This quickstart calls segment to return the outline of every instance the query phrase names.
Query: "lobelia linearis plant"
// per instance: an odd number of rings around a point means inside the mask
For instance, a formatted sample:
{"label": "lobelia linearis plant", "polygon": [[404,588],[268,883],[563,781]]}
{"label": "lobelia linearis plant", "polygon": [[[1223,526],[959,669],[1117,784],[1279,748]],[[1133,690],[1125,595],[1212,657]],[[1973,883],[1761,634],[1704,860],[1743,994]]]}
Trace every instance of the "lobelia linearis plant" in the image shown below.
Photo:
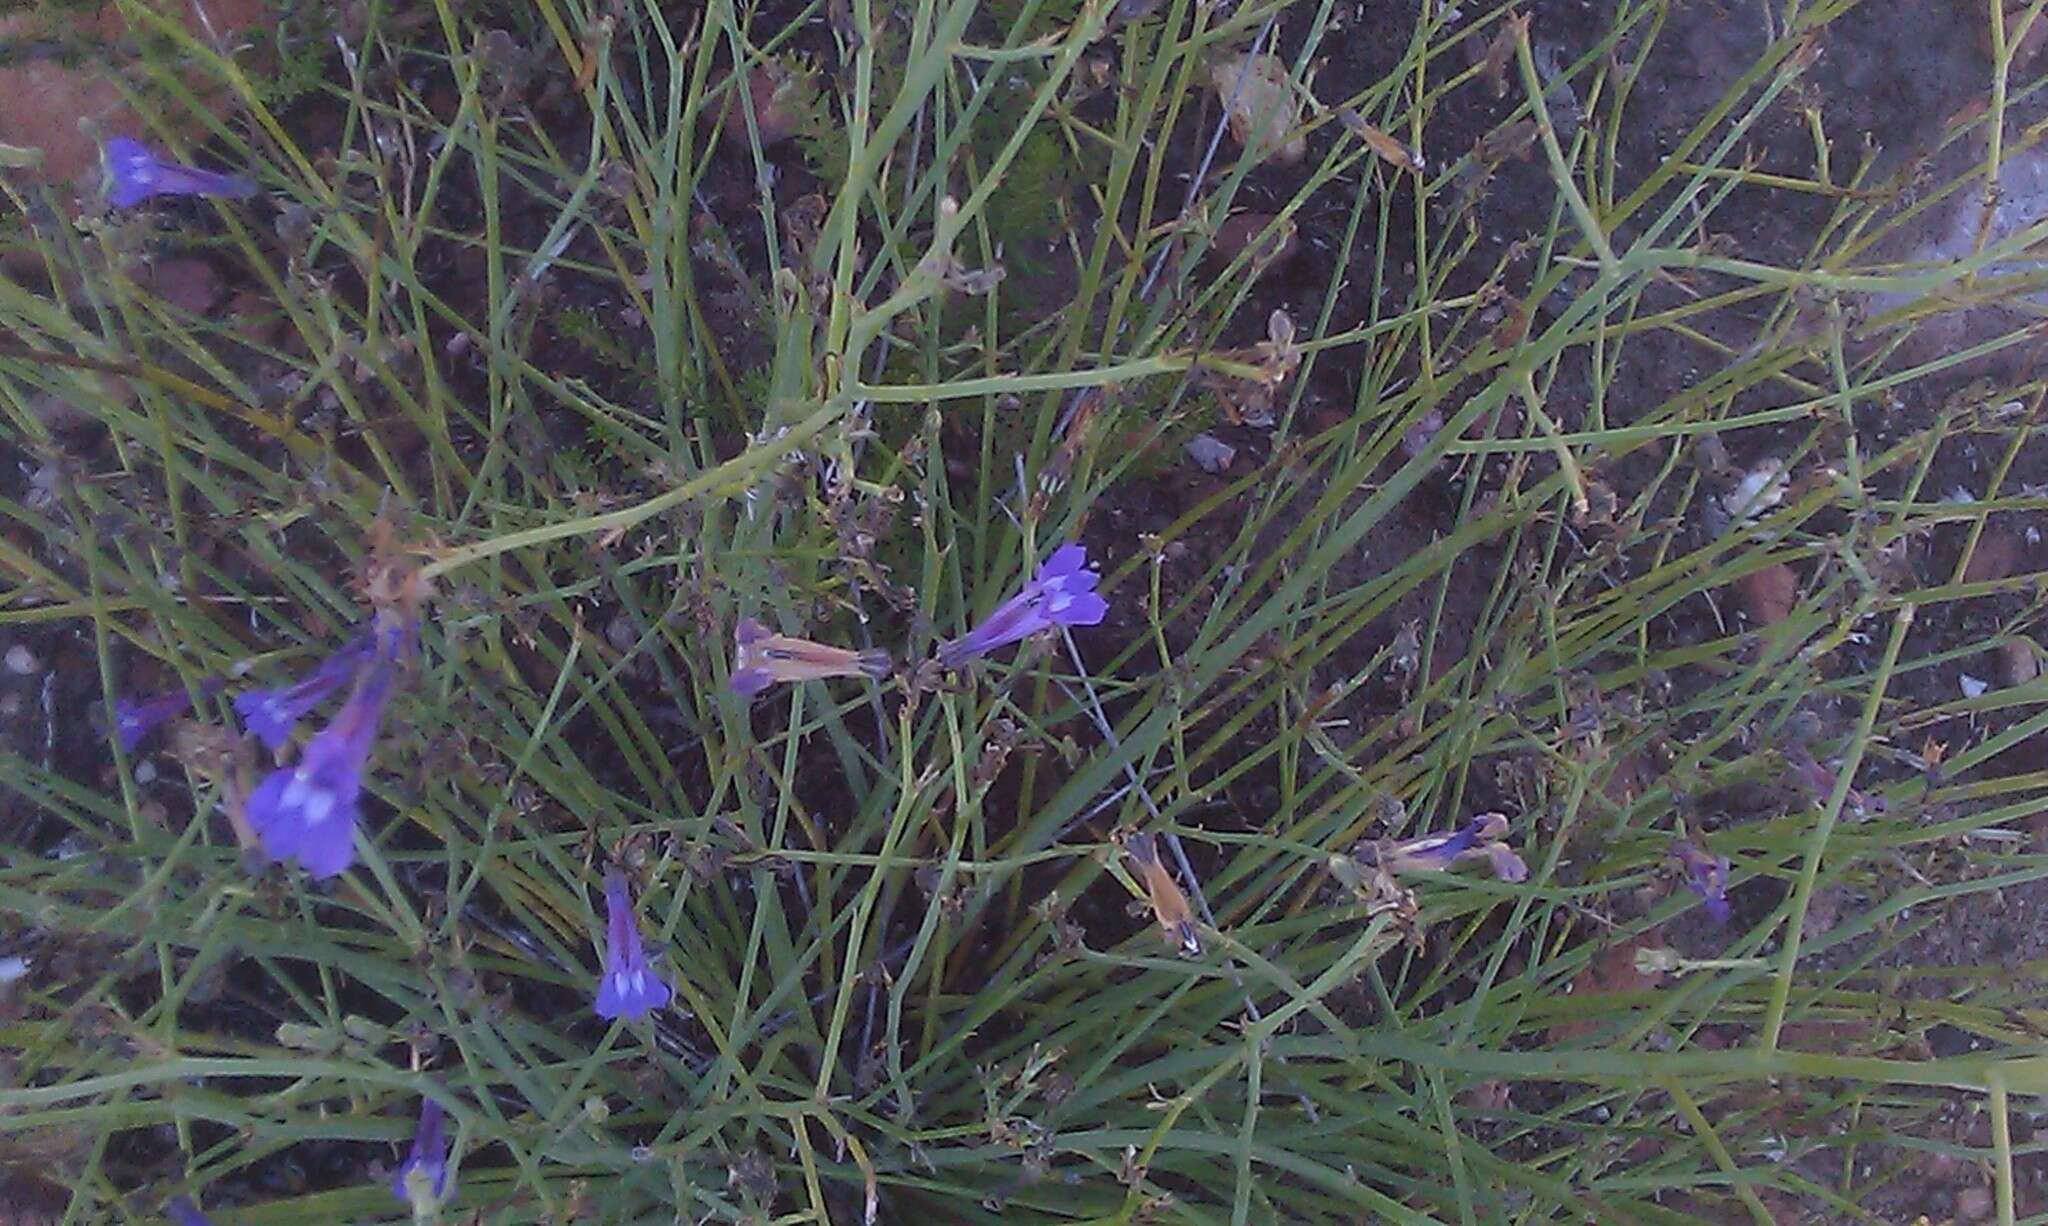
{"label": "lobelia linearis plant", "polygon": [[[2031,515],[2032,388],[1941,389],[1968,362],[2038,341],[2016,324],[1921,360],[1858,313],[1873,292],[1904,294],[1896,318],[1983,293],[2040,235],[2016,230],[1937,267],[1876,264],[1890,199],[1981,201],[2017,142],[2001,91],[1951,135],[1983,172],[1945,187],[1858,165],[1808,84],[1841,6],[1804,6],[1697,120],[1632,140],[1685,8],[1623,0],[1593,34],[1505,8],[1424,6],[1363,37],[1336,8],[846,0],[785,31],[740,6],[481,6],[364,6],[318,119],[272,111],[250,65],[161,6],[121,5],[166,83],[200,72],[226,91],[193,158],[263,184],[263,197],[147,200],[51,227],[11,169],[10,259],[41,266],[0,281],[0,420],[24,459],[0,500],[7,636],[94,657],[108,698],[145,658],[229,674],[235,738],[203,673],[0,751],[13,855],[0,870],[0,997],[21,1040],[0,1109],[16,1132],[111,1139],[63,1151],[70,1216],[90,1221],[170,1204],[280,1218],[394,1211],[670,1218],[1378,1220],[1783,1215],[1778,1199],[1862,1212],[1910,1162],[1831,1158],[1936,1137],[1960,1092],[1996,1120],[2042,1084],[2026,986],[1992,965],[1962,968],[1931,998],[1890,992],[1878,1032],[1847,1025],[1880,989],[1866,972],[1933,915],[2040,879],[2008,837],[2042,789],[1997,760],[2039,729],[2025,684],[1931,703],[1922,681],[1963,659],[1943,620],[2037,638],[2025,577],[1899,576],[1896,556]],[[745,65],[813,56],[838,176],[813,183],[744,116]],[[433,604],[367,603],[340,581],[387,495],[410,514]],[[198,323],[119,270],[136,254],[200,258],[243,300]],[[1205,249],[1224,222],[1255,211],[1303,248],[1284,268]],[[1216,63],[1250,64],[1287,125],[1232,135]],[[615,331],[630,381],[564,356],[565,307]],[[210,813],[239,803],[265,853],[309,870],[249,878]],[[1613,966],[1684,943],[1683,980],[1609,991]],[[1241,458],[1212,479],[1175,468],[1182,437],[1227,432]],[[2017,1196],[2027,1153],[1995,1125],[1971,1155]],[[990,203],[1046,199],[1034,250],[992,228]],[[1769,625],[1736,611],[1748,575],[1793,577]],[[1760,817],[1720,802],[1791,773],[1790,800]],[[1766,444],[1786,481],[1764,505],[1737,496]],[[1959,448],[1986,460],[1963,502],[1936,485]],[[1812,124],[1819,162],[1745,152]],[[299,669],[231,665],[284,642],[318,643]],[[1918,1040],[1961,1024],[1984,1048],[1923,1059]],[[1819,213],[1831,220],[1797,251],[1769,239]],[[1758,1089],[1790,1086],[1798,1111],[1752,1111]],[[1616,1154],[1654,1135],[1656,1181]],[[1055,161],[1070,194],[1016,178]],[[1786,207],[1740,230],[1748,200]]]}

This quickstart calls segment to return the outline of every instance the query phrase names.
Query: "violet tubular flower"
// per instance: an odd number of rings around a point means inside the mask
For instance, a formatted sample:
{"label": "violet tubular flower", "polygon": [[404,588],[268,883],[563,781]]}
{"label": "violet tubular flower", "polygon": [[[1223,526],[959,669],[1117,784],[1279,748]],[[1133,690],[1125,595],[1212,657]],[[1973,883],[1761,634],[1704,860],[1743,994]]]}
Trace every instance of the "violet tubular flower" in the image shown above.
{"label": "violet tubular flower", "polygon": [[206,171],[167,161],[142,143],[126,137],[112,137],[103,142],[102,151],[108,178],[107,200],[116,208],[129,208],[155,196],[174,195],[225,198],[247,198],[258,190],[253,182],[241,176]]}
{"label": "violet tubular flower", "polygon": [[160,725],[190,709],[191,699],[185,691],[177,690],[142,699],[120,698],[114,702],[114,732],[123,751],[132,754],[143,740]]}
{"label": "violet tubular flower", "polygon": [[1732,864],[1726,856],[1714,856],[1690,840],[1678,840],[1670,846],[1669,855],[1683,873],[1685,887],[1700,897],[1708,914],[1717,923],[1726,924],[1732,915],[1727,893]]}
{"label": "violet tubular flower", "polygon": [[209,1220],[190,1197],[178,1196],[164,1205],[164,1213],[167,1220],[174,1226],[210,1226]]}
{"label": "violet tubular flower", "polygon": [[604,889],[607,908],[607,929],[604,971],[594,1002],[595,1011],[600,1018],[636,1021],[669,1003],[671,988],[648,964],[624,875],[614,868],[605,874]]}
{"label": "violet tubular flower", "polygon": [[1061,626],[1088,626],[1098,624],[1107,613],[1107,601],[1094,590],[1100,575],[1087,568],[1086,549],[1081,544],[1068,544],[1056,549],[1022,590],[1003,603],[973,630],[938,647],[938,657],[946,667],[956,667],[1041,631]]}
{"label": "violet tubular flower", "polygon": [[407,1159],[394,1173],[391,1180],[392,1191],[400,1202],[417,1207],[432,1206],[446,1198],[448,1183],[447,1159],[448,1151],[441,1105],[433,1098],[424,1098],[421,1104],[420,1117]]}
{"label": "violet tubular flower", "polygon": [[1527,866],[1503,839],[1509,827],[1507,818],[1501,813],[1486,813],[1475,818],[1456,831],[1448,834],[1430,835],[1399,841],[1379,851],[1379,864],[1390,872],[1445,872],[1462,858],[1485,858],[1498,879],[1512,884],[1527,880]]}
{"label": "violet tubular flower", "polygon": [[[143,698],[118,697],[113,704],[113,729],[123,751],[133,754],[142,741],[168,720],[181,716],[192,708],[192,695],[187,689],[178,689]],[[222,689],[224,684],[219,677],[208,677],[199,684],[199,692],[204,697],[211,697]]]}
{"label": "violet tubular flower", "polygon": [[864,676],[878,681],[888,676],[892,663],[888,652],[877,649],[859,651],[772,632],[754,619],[742,619],[735,627],[735,660],[728,684],[733,691],[748,698],[779,682],[795,682],[845,676]]}
{"label": "violet tubular flower", "polygon": [[353,688],[331,723],[309,741],[295,764],[273,771],[250,793],[244,809],[267,862],[294,861],[316,879],[329,878],[347,869],[354,860],[354,834],[363,774],[375,741],[382,714],[395,687],[400,659],[410,653],[415,627],[392,614],[380,614],[372,629],[370,650],[354,667]]}
{"label": "violet tubular flower", "polygon": [[251,690],[236,696],[232,705],[246,728],[274,753],[288,744],[298,722],[355,675],[374,645],[373,634],[362,631],[302,679],[285,686]]}

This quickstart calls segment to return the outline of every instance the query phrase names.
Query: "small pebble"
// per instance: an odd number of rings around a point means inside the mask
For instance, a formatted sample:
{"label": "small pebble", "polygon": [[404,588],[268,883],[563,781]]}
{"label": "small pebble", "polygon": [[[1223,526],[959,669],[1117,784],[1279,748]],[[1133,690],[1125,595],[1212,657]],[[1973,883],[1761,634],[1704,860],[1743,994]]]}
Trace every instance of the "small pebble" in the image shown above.
{"label": "small pebble", "polygon": [[1988,1220],[1993,1213],[1995,1201],[1992,1189],[1977,1185],[1962,1190],[1955,1195],[1955,1214],[1957,1222],[1974,1222]]}
{"label": "small pebble", "polygon": [[1723,504],[1728,514],[1738,521],[1746,521],[1761,517],[1781,503],[1789,490],[1789,480],[1784,463],[1776,458],[1767,458],[1743,476],[1734,489],[1723,497]]}
{"label": "small pebble", "polygon": [[1236,448],[1205,432],[1192,437],[1186,445],[1186,452],[1191,461],[1208,473],[1221,474],[1230,467],[1237,453]]}
{"label": "small pebble", "polygon": [[139,785],[147,785],[157,780],[158,774],[156,766],[150,761],[146,759],[137,764],[133,773],[134,782]]}
{"label": "small pebble", "polygon": [[2007,686],[2025,685],[2037,679],[2041,672],[2041,656],[2035,644],[2028,638],[2015,638],[2004,643],[1999,650],[2002,678]]}
{"label": "small pebble", "polygon": [[38,670],[39,662],[35,654],[27,646],[16,644],[6,650],[4,661],[6,668],[13,673],[20,676],[30,676]]}

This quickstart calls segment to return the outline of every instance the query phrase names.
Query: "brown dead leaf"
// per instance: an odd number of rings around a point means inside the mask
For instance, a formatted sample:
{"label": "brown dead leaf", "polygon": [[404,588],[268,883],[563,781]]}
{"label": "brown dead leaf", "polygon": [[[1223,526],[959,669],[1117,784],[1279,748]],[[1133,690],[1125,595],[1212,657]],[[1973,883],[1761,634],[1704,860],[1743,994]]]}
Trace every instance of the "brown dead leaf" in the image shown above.
{"label": "brown dead leaf", "polygon": [[[1500,28],[1486,45],[1476,64],[1479,77],[1489,85],[1492,95],[1496,98],[1503,97],[1508,88],[1507,66],[1514,54],[1517,32],[1527,28],[1525,19],[1519,19],[1511,12],[1503,20]],[[1468,46],[1475,45],[1468,39]]]}
{"label": "brown dead leaf", "polygon": [[1787,563],[1777,563],[1744,576],[1736,582],[1735,587],[1743,608],[1754,622],[1766,626],[1776,625],[1788,617],[1797,603],[1799,586],[1798,576]]}
{"label": "brown dead leaf", "polygon": [[1419,152],[1365,120],[1349,107],[1337,110],[1337,116],[1342,126],[1365,143],[1383,160],[1393,165],[1419,174],[1428,170],[1425,160]]}
{"label": "brown dead leaf", "polygon": [[1225,109],[1232,137],[1257,160],[1272,159],[1284,165],[1300,161],[1306,154],[1306,139],[1302,132],[1303,104],[1289,76],[1287,65],[1274,54],[1246,55],[1216,63],[1211,70],[1211,83]]}

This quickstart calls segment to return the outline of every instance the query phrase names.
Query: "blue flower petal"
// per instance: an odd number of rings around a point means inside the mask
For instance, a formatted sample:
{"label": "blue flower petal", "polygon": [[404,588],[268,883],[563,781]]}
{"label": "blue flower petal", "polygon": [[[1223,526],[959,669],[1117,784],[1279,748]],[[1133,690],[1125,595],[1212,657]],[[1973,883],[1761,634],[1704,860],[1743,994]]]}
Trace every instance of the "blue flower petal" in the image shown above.
{"label": "blue flower petal", "polygon": [[1036,577],[1038,582],[1043,583],[1060,576],[1083,572],[1087,565],[1087,554],[1084,544],[1069,543],[1055,550],[1041,567]]}
{"label": "blue flower petal", "polygon": [[190,695],[181,689],[143,699],[118,698],[114,705],[114,729],[122,750],[133,754],[140,742],[164,722],[187,711],[191,704]]}
{"label": "blue flower petal", "polygon": [[420,1118],[407,1159],[393,1174],[391,1185],[394,1196],[402,1202],[410,1204],[412,1200],[410,1186],[415,1173],[424,1174],[432,1198],[437,1202],[445,1198],[448,1190],[447,1147],[444,1131],[442,1110],[435,1099],[423,1099]]}
{"label": "blue flower petal", "polygon": [[240,198],[255,194],[257,185],[242,176],[206,171],[168,161],[140,142],[124,137],[111,137],[101,144],[108,178],[107,199],[115,208],[130,208],[156,195],[177,195]]}
{"label": "blue flower petal", "polygon": [[294,772],[291,767],[272,771],[250,795],[245,804],[245,814],[266,860],[273,863],[295,858],[303,833],[303,825],[282,805],[282,798]]}
{"label": "blue flower petal", "polygon": [[234,697],[232,705],[245,728],[273,752],[281,749],[289,742],[293,730],[305,711],[296,709],[288,700],[289,687],[275,687],[245,692]]}
{"label": "blue flower petal", "polygon": [[607,909],[607,928],[604,968],[594,1000],[594,1010],[600,1018],[635,1021],[667,1003],[671,994],[669,987],[648,965],[623,873],[615,869],[606,873],[604,887]]}
{"label": "blue flower petal", "polygon": [[402,643],[381,643],[368,632],[358,632],[342,647],[297,681],[285,686],[252,690],[236,696],[232,704],[246,729],[275,753],[287,745],[298,722],[366,667],[377,662],[376,647],[386,647],[387,665],[404,648]]}
{"label": "blue flower petal", "polygon": [[1108,602],[1101,596],[1091,591],[1072,596],[1071,603],[1058,613],[1054,620],[1067,626],[1092,626],[1101,622],[1106,615]]}
{"label": "blue flower petal", "polygon": [[347,870],[354,861],[354,836],[359,817],[356,805],[352,803],[320,822],[306,824],[299,844],[296,861],[315,880],[327,880]]}
{"label": "blue flower petal", "polygon": [[165,1217],[175,1226],[210,1226],[209,1220],[190,1197],[181,1196],[173,1199],[164,1206]]}

